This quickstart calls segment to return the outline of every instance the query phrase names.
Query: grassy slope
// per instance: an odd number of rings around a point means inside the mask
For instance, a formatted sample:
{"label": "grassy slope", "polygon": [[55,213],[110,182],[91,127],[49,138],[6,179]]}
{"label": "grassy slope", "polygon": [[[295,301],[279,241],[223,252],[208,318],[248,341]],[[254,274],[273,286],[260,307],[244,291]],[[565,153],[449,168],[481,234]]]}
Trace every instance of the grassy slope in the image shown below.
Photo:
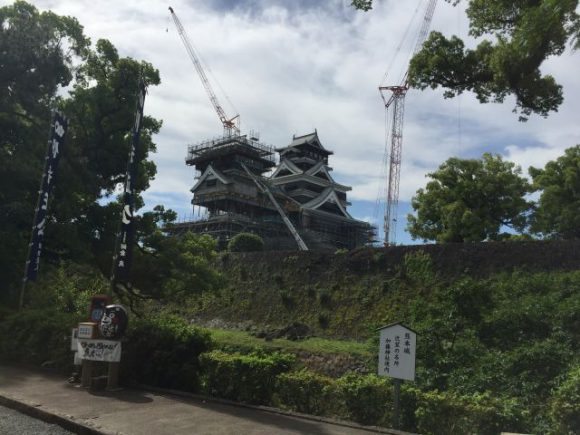
{"label": "grassy slope", "polygon": [[[480,278],[469,273],[445,276],[435,268],[433,258],[425,253],[414,253],[398,264],[390,264],[376,252],[370,251],[333,257],[319,255],[278,257],[267,263],[228,259],[222,266],[228,283],[219,293],[196,296],[169,309],[187,317],[207,320],[216,318],[264,329],[287,326],[293,322],[306,323],[319,338],[297,343],[284,340],[267,342],[239,332],[217,331],[213,335],[222,346],[239,344],[295,350],[312,350],[316,353],[339,353],[374,352],[374,346],[355,343],[376,338],[375,328],[394,321],[403,321],[418,332],[418,383],[423,388],[444,390],[451,389],[467,394],[488,390],[540,404],[575,362],[580,340],[580,271],[529,272],[517,271],[503,272]],[[346,339],[352,342],[335,342],[328,339]]]}
{"label": "grassy slope", "polygon": [[213,328],[209,328],[213,339],[219,347],[232,346],[249,349],[260,348],[276,349],[288,351],[304,351],[319,354],[336,354],[341,353],[368,357],[372,355],[369,344],[352,341],[327,339],[315,337],[299,341],[295,341],[284,339],[274,339],[270,341],[254,337],[249,333],[244,331],[228,330]]}

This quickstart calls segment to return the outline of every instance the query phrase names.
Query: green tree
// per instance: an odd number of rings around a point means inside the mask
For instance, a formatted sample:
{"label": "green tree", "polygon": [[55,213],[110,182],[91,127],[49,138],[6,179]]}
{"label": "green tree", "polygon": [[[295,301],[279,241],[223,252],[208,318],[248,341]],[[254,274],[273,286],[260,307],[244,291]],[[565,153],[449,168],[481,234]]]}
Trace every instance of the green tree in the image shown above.
{"label": "green tree", "polygon": [[[0,8],[0,134],[0,277],[0,295],[5,296],[17,287],[23,268],[46,150],[46,140],[51,108],[59,108],[69,117],[69,126],[49,210],[49,221],[43,246],[43,263],[57,263],[64,260],[97,264],[106,277],[109,273],[112,252],[120,214],[120,207],[115,195],[115,188],[124,181],[130,142],[129,134],[133,124],[138,80],[141,74],[149,86],[159,84],[159,72],[148,63],[121,56],[109,41],[99,40],[93,49],[76,19],[57,15],[51,12],[40,12],[32,5],[19,0],[12,5]],[[162,122],[146,116],[143,121],[140,141],[141,149],[136,157],[140,163],[136,185],[137,194],[147,188],[156,171],[154,163],[148,159],[149,152],[156,151],[152,136],[159,131]],[[138,196],[137,208],[144,202]],[[66,87],[71,90],[67,94],[62,90]]]}
{"label": "green tree", "polygon": [[[580,47],[580,17],[577,13],[578,0],[536,0],[532,1],[490,0],[469,0],[466,12],[469,19],[469,33],[473,38],[491,37],[482,41],[473,49],[466,49],[464,41],[456,36],[448,38],[439,32],[432,32],[421,50],[411,60],[409,71],[409,84],[420,89],[443,87],[445,91],[444,96],[448,98],[458,95],[465,91],[473,91],[481,103],[494,102],[503,102],[507,96],[513,95],[517,101],[513,112],[520,113],[520,120],[525,120],[533,113],[545,116],[558,109],[563,100],[562,88],[551,75],[541,73],[541,65],[548,57],[562,54],[568,43],[572,43],[576,49]],[[369,10],[373,2],[368,0],[354,0],[353,5],[360,9]],[[461,0],[446,0],[457,5]]]}
{"label": "green tree", "polygon": [[419,189],[411,204],[417,215],[408,215],[408,231],[414,239],[433,240],[441,243],[454,242],[468,242],[488,240],[497,240],[508,236],[500,231],[506,226],[521,231],[526,227],[526,213],[531,205],[524,197],[530,190],[528,182],[520,176],[522,170],[510,162],[503,161],[500,156],[484,153],[481,159],[468,159],[450,158],[434,172],[428,175],[433,180],[428,182],[425,189]]}
{"label": "green tree", "polygon": [[23,1],[18,1],[11,5],[0,8],[0,77],[0,241],[0,295],[5,295],[9,285],[18,281],[22,273],[31,224],[46,151],[46,137],[48,129],[50,108],[58,102],[57,90],[70,84],[76,71],[75,63],[82,62],[88,55],[89,40],[83,36],[82,26],[74,18],[58,16],[50,12],[39,13],[35,7]]}
{"label": "green tree", "polygon": [[239,233],[230,240],[228,244],[228,250],[232,252],[245,252],[262,251],[264,248],[264,242],[262,238],[258,235],[251,233]]}
{"label": "green tree", "polygon": [[536,209],[531,218],[531,230],[550,238],[557,238],[570,239],[580,237],[580,144],[566,150],[564,155],[553,161],[548,162],[544,169],[530,168],[529,172],[533,180],[533,188],[542,191]]}
{"label": "green tree", "polygon": [[[67,182],[57,183],[52,209],[56,221],[47,232],[47,246],[58,247],[57,258],[74,258],[78,260],[96,261],[103,272],[108,275],[115,238],[119,223],[120,205],[116,200],[115,189],[124,181],[130,144],[130,131],[133,124],[139,75],[143,76],[146,84],[155,85],[160,82],[158,71],[148,63],[120,57],[116,49],[109,41],[99,40],[79,71],[81,78],[74,85],[69,98],[61,103],[62,110],[69,116],[69,128],[59,179]],[[155,164],[147,157],[156,150],[152,137],[161,128],[161,122],[148,116],[144,116],[141,129],[140,145],[136,157],[140,164],[134,187],[137,195],[147,189],[156,172]],[[144,205],[139,195],[136,200],[137,209]]]}
{"label": "green tree", "polygon": [[217,256],[215,239],[208,235],[201,235],[188,232],[180,236],[169,237],[163,234],[161,229],[157,228],[154,232],[147,236],[144,248],[135,252],[135,259],[132,272],[132,283],[136,292],[144,297],[157,298],[167,298],[180,300],[190,294],[214,290],[222,284],[222,278],[215,266]]}

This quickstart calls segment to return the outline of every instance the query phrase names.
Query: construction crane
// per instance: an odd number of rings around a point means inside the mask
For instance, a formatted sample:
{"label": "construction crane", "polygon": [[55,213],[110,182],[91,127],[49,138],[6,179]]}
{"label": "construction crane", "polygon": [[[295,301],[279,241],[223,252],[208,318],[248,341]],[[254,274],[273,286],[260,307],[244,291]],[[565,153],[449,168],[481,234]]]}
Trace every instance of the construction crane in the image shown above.
{"label": "construction crane", "polygon": [[240,118],[238,114],[231,118],[227,116],[212,88],[203,68],[199,57],[194,49],[184,28],[172,7],[168,7],[174,23],[178,31],[179,35],[200,78],[203,86],[224,128],[224,136],[240,135],[239,122]]}
{"label": "construction crane", "polygon": [[[392,107],[391,141],[389,159],[389,168],[387,194],[387,199],[384,218],[385,246],[390,245],[394,243],[396,236],[397,211],[399,192],[402,153],[405,100],[406,94],[409,88],[408,79],[408,67],[400,84],[391,86],[379,86],[380,94],[387,112]],[[434,12],[438,0],[428,0],[424,17],[416,39],[412,55],[415,55],[422,47],[428,35]]]}

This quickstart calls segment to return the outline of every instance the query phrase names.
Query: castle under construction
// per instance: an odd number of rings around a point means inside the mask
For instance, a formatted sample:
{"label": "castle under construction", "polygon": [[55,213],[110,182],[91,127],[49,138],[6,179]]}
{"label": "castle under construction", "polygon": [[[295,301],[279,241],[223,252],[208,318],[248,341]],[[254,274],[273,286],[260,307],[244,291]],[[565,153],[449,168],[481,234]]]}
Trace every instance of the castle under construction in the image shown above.
{"label": "castle under construction", "polygon": [[[351,249],[373,243],[375,230],[369,223],[354,219],[348,212],[347,193],[351,188],[334,181],[330,173],[332,169],[328,164],[328,157],[334,153],[323,147],[316,131],[310,134],[294,137],[288,146],[276,149],[260,142],[257,137],[235,134],[189,146],[185,164],[196,167],[196,182],[191,190],[193,194],[192,204],[207,209],[207,218],[175,224],[169,229],[176,234],[188,231],[213,235],[217,240],[219,248],[223,249],[231,238],[241,232],[255,233],[263,238],[266,250],[333,250],[341,248]],[[275,153],[281,157],[276,165]]]}

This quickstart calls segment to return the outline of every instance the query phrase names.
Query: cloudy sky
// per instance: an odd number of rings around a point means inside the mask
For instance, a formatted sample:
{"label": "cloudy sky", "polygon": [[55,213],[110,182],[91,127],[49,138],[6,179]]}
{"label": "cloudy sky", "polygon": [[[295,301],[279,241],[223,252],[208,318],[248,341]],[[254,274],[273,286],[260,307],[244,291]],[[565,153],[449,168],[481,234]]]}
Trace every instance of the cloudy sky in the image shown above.
{"label": "cloudy sky", "polygon": [[[353,10],[347,0],[34,0],[39,9],[77,17],[94,43],[99,38],[107,38],[118,48],[120,55],[149,61],[160,70],[162,84],[150,89],[145,108],[147,114],[163,120],[163,128],[156,138],[158,153],[153,157],[158,167],[158,176],[145,196],[148,208],[160,203],[177,211],[181,219],[192,217],[190,188],[194,183],[194,170],[184,164],[186,145],[219,135],[222,129],[169,16],[168,6],[172,6],[186,29],[191,40],[233,104],[229,104],[218,86],[214,86],[227,114],[241,113],[242,131],[259,130],[263,142],[279,146],[288,144],[294,134],[305,134],[317,129],[323,144],[335,152],[330,161],[336,181],[353,186],[350,196],[352,216],[381,225],[384,202],[377,208],[377,198],[384,196],[385,113],[377,88],[390,65],[385,85],[396,84],[407,62],[420,16],[411,24],[407,43],[400,43],[417,7],[425,0],[375,0],[374,10],[366,13]],[[580,143],[578,106],[580,83],[576,78],[580,69],[580,54],[567,51],[561,57],[548,59],[543,69],[552,74],[564,88],[565,101],[558,112],[545,119],[533,115],[527,123],[520,123],[512,112],[514,103],[480,105],[471,93],[446,101],[439,90],[409,91],[406,104],[397,243],[411,243],[410,236],[404,231],[410,200],[417,189],[425,185],[426,175],[450,156],[479,157],[484,151],[498,153],[520,165],[526,173],[529,166],[541,166],[560,155],[566,148]],[[462,8],[439,0],[431,29],[466,38],[469,23]]]}

